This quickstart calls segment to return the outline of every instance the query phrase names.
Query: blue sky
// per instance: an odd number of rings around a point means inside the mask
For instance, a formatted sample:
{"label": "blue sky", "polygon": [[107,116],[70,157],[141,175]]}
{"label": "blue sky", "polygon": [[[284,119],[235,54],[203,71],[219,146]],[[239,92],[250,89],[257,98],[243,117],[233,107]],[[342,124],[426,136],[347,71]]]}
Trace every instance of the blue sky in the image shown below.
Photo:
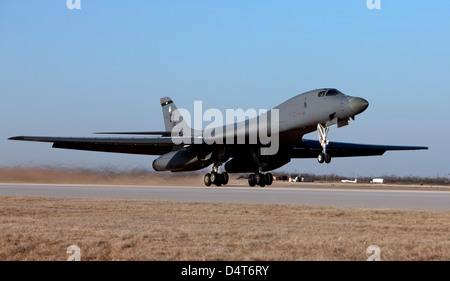
{"label": "blue sky", "polygon": [[[334,159],[330,165],[319,165],[315,159],[293,161],[281,169],[300,172],[333,173],[351,176],[378,176],[387,174],[429,176],[448,176],[449,138],[448,123],[450,64],[450,1],[405,1],[381,0],[381,10],[368,10],[365,0],[331,1],[121,1],[81,0],[81,10],[68,10],[65,0],[41,1],[0,1],[0,166],[46,165],[89,168],[108,167],[123,169],[149,167],[155,157],[51,149],[49,144],[6,141],[8,137],[19,135],[72,136],[88,136],[97,131],[128,131],[164,130],[159,97],[170,96],[179,107],[193,110],[193,100],[203,100],[203,108],[271,108],[296,95],[315,88],[334,87],[347,94],[366,98],[370,103],[369,108],[347,127],[331,129],[329,136],[332,141],[379,144],[422,145],[431,147],[428,151],[390,152],[381,157]],[[317,134],[313,133],[304,137],[317,139]]]}

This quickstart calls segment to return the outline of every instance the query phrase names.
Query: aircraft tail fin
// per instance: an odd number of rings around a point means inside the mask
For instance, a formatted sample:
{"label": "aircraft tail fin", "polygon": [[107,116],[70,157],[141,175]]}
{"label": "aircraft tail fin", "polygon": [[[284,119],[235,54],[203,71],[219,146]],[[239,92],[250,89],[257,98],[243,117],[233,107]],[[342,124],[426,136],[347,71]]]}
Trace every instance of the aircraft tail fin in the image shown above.
{"label": "aircraft tail fin", "polygon": [[185,128],[189,128],[189,130],[192,130],[189,126],[184,119],[185,118],[181,116],[179,120],[173,120],[172,116],[173,116],[174,111],[178,109],[177,108],[176,106],[173,102],[171,98],[167,97],[164,97],[160,99],[160,103],[161,103],[164,121],[165,129],[166,132],[171,132],[175,126],[181,123],[182,127]]}

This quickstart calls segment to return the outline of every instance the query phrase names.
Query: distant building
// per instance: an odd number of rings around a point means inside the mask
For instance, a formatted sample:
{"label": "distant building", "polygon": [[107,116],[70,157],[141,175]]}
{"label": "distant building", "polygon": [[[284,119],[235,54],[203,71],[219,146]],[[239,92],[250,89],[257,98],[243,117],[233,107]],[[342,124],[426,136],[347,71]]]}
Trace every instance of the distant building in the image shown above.
{"label": "distant building", "polygon": [[385,180],[381,178],[375,178],[371,181],[369,182],[371,183],[384,184],[385,182]]}

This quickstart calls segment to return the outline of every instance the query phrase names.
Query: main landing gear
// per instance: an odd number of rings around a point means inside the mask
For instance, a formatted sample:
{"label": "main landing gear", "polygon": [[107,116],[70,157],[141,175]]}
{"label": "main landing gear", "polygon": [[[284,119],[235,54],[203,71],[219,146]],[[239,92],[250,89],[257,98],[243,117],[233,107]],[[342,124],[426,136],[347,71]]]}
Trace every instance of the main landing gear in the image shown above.
{"label": "main landing gear", "polygon": [[273,181],[273,177],[271,173],[267,173],[265,174],[258,172],[259,173],[251,174],[248,179],[249,186],[253,187],[256,185],[258,185],[262,187],[271,185]]}
{"label": "main landing gear", "polygon": [[318,162],[321,164],[325,162],[327,164],[331,162],[331,156],[327,153],[326,149],[329,142],[329,140],[327,140],[328,130],[329,132],[329,127],[324,126],[318,123],[317,128],[319,139],[319,141],[322,147],[322,151],[318,156]]}
{"label": "main landing gear", "polygon": [[265,164],[261,162],[258,156],[255,152],[251,151],[250,150],[251,156],[252,154],[253,159],[258,167],[258,172],[253,173],[255,174],[250,174],[248,180],[249,186],[253,187],[256,185],[260,185],[258,186],[263,187],[267,185],[269,186],[271,185],[273,181],[273,177],[271,173],[263,174],[262,171],[263,167]]}
{"label": "main landing gear", "polygon": [[216,164],[215,163],[213,167],[211,173],[207,173],[204,177],[204,184],[207,186],[215,185],[218,186],[225,185],[227,184],[229,180],[229,176],[227,172],[219,173],[219,169],[220,165]]}

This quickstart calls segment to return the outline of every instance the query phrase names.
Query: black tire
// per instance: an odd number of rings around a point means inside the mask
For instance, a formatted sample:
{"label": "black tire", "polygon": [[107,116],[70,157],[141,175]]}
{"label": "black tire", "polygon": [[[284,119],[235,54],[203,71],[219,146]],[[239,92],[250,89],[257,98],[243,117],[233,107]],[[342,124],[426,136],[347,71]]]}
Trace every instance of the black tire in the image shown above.
{"label": "black tire", "polygon": [[261,179],[262,177],[260,173],[257,173],[253,176],[255,176],[256,185],[260,185]]}
{"label": "black tire", "polygon": [[318,158],[317,158],[319,163],[322,164],[324,163],[325,159],[325,155],[323,153],[319,153]]}
{"label": "black tire", "polygon": [[264,187],[266,184],[266,178],[264,174],[258,173],[255,176],[256,180],[256,184],[262,187]]}
{"label": "black tire", "polygon": [[263,173],[260,178],[259,186],[261,187],[265,187],[266,183],[266,177]]}
{"label": "black tire", "polygon": [[223,182],[223,175],[216,172],[212,172],[211,175],[211,180],[212,184],[216,185],[217,186],[221,186]]}
{"label": "black tire", "polygon": [[206,186],[210,186],[211,184],[211,177],[210,179],[211,174],[207,173],[204,177],[204,183]]}
{"label": "black tire", "polygon": [[229,176],[227,172],[223,172],[222,175],[222,184],[224,185],[228,184],[229,178]]}
{"label": "black tire", "polygon": [[211,172],[211,177],[210,175],[211,183],[211,184],[215,184],[214,185],[218,182],[218,178],[219,178],[217,173],[215,172]]}
{"label": "black tire", "polygon": [[216,182],[215,185],[219,187],[220,186],[222,185],[223,181],[223,175],[221,174],[217,174]]}
{"label": "black tire", "polygon": [[254,187],[256,184],[256,179],[254,174],[251,174],[248,179],[249,186]]}
{"label": "black tire", "polygon": [[273,175],[271,173],[267,173],[266,176],[266,183],[269,187],[273,182]]}
{"label": "black tire", "polygon": [[325,163],[328,164],[331,162],[331,156],[328,154],[326,154],[325,157]]}

